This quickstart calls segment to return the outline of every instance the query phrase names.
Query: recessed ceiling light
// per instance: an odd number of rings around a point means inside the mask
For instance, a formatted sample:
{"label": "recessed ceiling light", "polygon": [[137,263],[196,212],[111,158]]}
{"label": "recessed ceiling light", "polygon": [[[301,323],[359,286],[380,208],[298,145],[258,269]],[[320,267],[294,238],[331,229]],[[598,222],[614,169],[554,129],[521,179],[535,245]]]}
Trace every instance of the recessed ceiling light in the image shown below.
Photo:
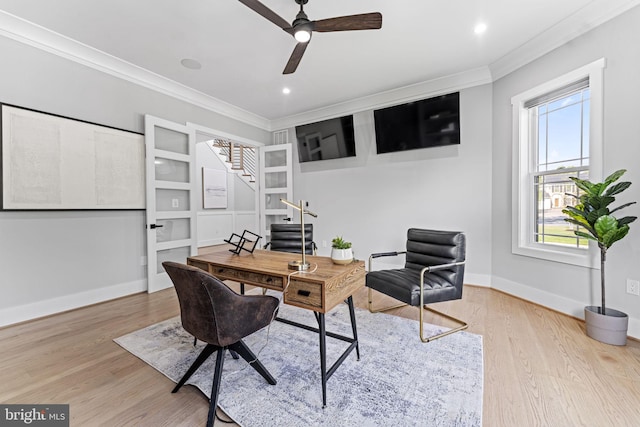
{"label": "recessed ceiling light", "polygon": [[282,93],[285,94],[290,94],[290,92],[291,92],[289,88],[286,87],[282,89]]}
{"label": "recessed ceiling light", "polygon": [[181,64],[186,68],[190,69],[195,70],[201,69],[202,67],[201,63],[196,60],[187,58],[181,60]]}
{"label": "recessed ceiling light", "polygon": [[479,35],[484,33],[487,29],[487,25],[484,23],[478,23],[474,28],[474,30],[475,34]]}

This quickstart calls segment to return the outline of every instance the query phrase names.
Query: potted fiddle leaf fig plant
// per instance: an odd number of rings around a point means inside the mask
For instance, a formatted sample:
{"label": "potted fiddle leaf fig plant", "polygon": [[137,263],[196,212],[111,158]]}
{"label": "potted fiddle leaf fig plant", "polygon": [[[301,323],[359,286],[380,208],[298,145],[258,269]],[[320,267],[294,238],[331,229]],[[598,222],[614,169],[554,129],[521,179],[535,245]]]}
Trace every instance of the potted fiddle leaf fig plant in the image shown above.
{"label": "potted fiddle leaf fig plant", "polygon": [[637,202],[626,203],[614,208],[608,207],[616,201],[614,196],[626,190],[632,182],[616,182],[627,170],[622,169],[613,173],[602,182],[596,183],[574,177],[569,177],[581,191],[581,195],[567,194],[577,199],[577,204],[573,206],[566,206],[562,212],[569,217],[564,220],[580,227],[574,231],[576,236],[596,242],[600,250],[601,296],[601,306],[585,306],[585,313],[586,331],[588,336],[604,343],[616,345],[625,345],[627,337],[628,317],[626,313],[606,307],[605,302],[605,262],[608,249],[616,242],[624,238],[629,232],[629,224],[636,220],[636,216],[626,216],[618,218],[612,214]]}
{"label": "potted fiddle leaf fig plant", "polygon": [[351,263],[353,260],[352,243],[344,240],[341,236],[336,236],[332,241],[332,245],[331,258],[333,262],[337,264],[341,264],[345,265]]}

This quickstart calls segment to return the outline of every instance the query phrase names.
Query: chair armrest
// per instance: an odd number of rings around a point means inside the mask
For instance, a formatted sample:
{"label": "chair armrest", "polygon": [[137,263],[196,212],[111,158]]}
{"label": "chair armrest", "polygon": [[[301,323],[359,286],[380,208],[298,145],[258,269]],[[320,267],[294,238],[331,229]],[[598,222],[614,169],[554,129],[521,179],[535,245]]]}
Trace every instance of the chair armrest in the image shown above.
{"label": "chair armrest", "polygon": [[378,253],[371,254],[370,258],[374,258],[391,256],[395,256],[406,253],[406,251],[396,251],[392,252],[388,252]]}
{"label": "chair armrest", "polygon": [[372,271],[372,259],[382,257],[397,256],[402,254],[406,254],[406,251],[392,251],[394,252],[389,252],[377,253],[371,254],[369,258],[369,266],[368,271]]}
{"label": "chair armrest", "polygon": [[466,261],[461,261],[459,262],[451,263],[436,265],[425,267],[421,270],[421,277],[423,277],[425,272],[431,272],[440,270],[449,269],[453,267],[464,265]]}

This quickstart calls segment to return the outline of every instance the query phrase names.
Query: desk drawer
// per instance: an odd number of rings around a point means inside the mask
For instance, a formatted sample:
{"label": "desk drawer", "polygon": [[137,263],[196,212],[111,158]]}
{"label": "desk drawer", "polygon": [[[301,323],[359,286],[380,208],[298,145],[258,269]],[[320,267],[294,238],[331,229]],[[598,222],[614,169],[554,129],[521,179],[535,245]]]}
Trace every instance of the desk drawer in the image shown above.
{"label": "desk drawer", "polygon": [[207,272],[209,271],[209,264],[205,262],[201,262],[192,260],[188,260],[188,265],[201,269]]}
{"label": "desk drawer", "polygon": [[317,283],[312,283],[300,281],[297,281],[292,278],[288,288],[287,289],[284,296],[284,302],[287,303],[312,308],[322,308],[322,286]]}
{"label": "desk drawer", "polygon": [[232,280],[244,283],[271,288],[277,290],[283,290],[283,279],[279,276],[273,276],[266,274],[252,272],[230,268],[217,266],[211,266],[211,274],[212,274],[220,279],[227,280]]}

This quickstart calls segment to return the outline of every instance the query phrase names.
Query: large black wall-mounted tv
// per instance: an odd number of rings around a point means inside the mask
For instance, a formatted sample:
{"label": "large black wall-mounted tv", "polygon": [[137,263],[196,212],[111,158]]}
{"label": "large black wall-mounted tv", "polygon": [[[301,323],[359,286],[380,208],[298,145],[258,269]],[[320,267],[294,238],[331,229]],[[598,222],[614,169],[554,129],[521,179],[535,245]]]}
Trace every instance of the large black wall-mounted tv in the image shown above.
{"label": "large black wall-mounted tv", "polygon": [[351,157],[356,156],[353,115],[341,117],[299,126],[295,126],[298,145],[298,155],[300,163],[305,162],[340,158],[347,157]]}
{"label": "large black wall-mounted tv", "polygon": [[378,154],[423,148],[456,144],[460,144],[459,93],[454,93],[385,108],[374,111],[376,145]]}

